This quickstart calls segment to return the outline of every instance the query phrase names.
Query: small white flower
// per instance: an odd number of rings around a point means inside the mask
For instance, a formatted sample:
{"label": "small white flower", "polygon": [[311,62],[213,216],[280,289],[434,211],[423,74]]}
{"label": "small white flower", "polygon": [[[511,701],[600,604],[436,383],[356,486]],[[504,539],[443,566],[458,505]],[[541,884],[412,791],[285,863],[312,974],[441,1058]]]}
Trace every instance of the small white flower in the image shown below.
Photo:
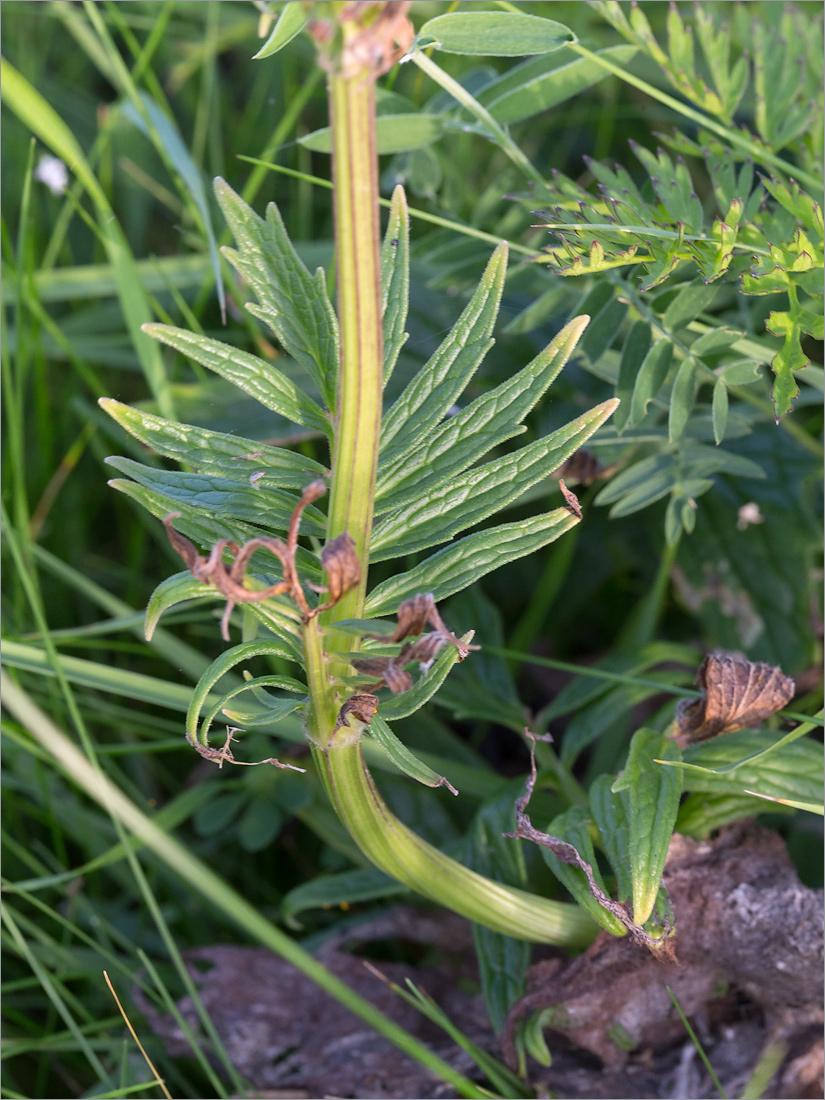
{"label": "small white flower", "polygon": [[754,502],[749,502],[740,507],[738,511],[737,528],[744,531],[750,524],[760,524],[764,522],[764,518],[762,515],[758,504]]}
{"label": "small white flower", "polygon": [[65,192],[68,182],[68,171],[63,161],[56,157],[49,154],[42,154],[34,171],[34,178],[47,186],[53,195],[60,195]]}

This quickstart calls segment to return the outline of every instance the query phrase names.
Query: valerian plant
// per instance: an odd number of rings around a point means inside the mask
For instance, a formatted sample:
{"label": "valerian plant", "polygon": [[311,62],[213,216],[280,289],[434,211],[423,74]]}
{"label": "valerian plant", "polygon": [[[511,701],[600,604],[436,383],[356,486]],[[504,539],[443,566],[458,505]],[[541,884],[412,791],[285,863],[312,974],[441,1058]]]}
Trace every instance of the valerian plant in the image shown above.
{"label": "valerian plant", "polygon": [[[585,739],[560,760],[544,745],[542,762],[570,794],[570,807],[541,834],[525,813],[538,773],[515,808],[516,835],[543,845],[548,862],[580,906],[558,903],[477,873],[416,836],[386,805],[364,761],[363,741],[375,739],[401,771],[428,786],[453,786],[401,743],[391,727],[435,697],[457,663],[472,658],[474,632],[453,633],[439,605],[492,571],[552,543],[582,521],[580,501],[561,483],[565,505],[518,521],[487,523],[571,459],[614,415],[613,443],[627,424],[640,427],[670,377],[670,445],[685,447],[630,466],[601,491],[605,499],[672,495],[667,537],[675,544],[713,470],[753,476],[754,463],[699,441],[689,430],[699,370],[715,380],[713,426],[717,444],[726,436],[727,387],[750,382],[740,361],[745,334],[704,322],[693,346],[675,338],[710,305],[706,285],[734,268],[735,225],[748,223],[770,251],[774,224],[780,225],[777,268],[747,277],[779,279],[812,294],[808,271],[783,259],[792,239],[806,257],[818,210],[790,183],[764,182],[782,212],[764,215],[747,165],[737,172],[717,148],[708,162],[726,216],[708,229],[683,167],[643,154],[657,199],[644,195],[625,174],[592,167],[611,192],[596,224],[578,186],[568,182],[560,208],[579,235],[566,245],[569,271],[596,275],[632,261],[647,265],[649,288],[674,276],[681,262],[698,264],[700,276],[676,287],[661,317],[626,286],[599,279],[588,294],[596,309],[580,311],[528,364],[457,411],[455,407],[491,346],[507,268],[508,245],[498,244],[457,322],[427,362],[385,409],[383,392],[405,340],[409,282],[409,217],[404,189],[395,188],[383,242],[379,233],[375,80],[405,53],[453,97],[452,116],[430,126],[434,138],[473,115],[479,133],[498,143],[526,178],[547,188],[494,113],[505,92],[482,103],[435,65],[424,49],[514,56],[572,50],[588,65],[564,76],[568,88],[584,87],[623,54],[588,55],[569,29],[551,20],[510,12],[457,13],[432,19],[415,37],[404,3],[286,6],[262,55],[281,47],[306,24],[328,76],[331,127],[315,143],[332,151],[336,237],[337,313],[329,297],[324,270],[311,274],[300,260],[273,205],[262,219],[221,179],[214,189],[237,246],[224,253],[257,300],[247,305],[306,376],[303,388],[276,364],[212,338],[163,324],[144,325],[144,331],[235,385],[270,411],[328,441],[328,460],[319,462],[297,451],[189,426],[105,399],[102,406],[143,444],[186,467],[170,472],[119,457],[109,461],[130,479],[112,482],[161,520],[187,568],[161,584],[149,602],[147,630],[171,607],[191,598],[224,600],[223,636],[240,627],[243,640],[214,661],[196,687],[186,721],[187,738],[200,754],[219,763],[239,763],[231,746],[236,729],[212,743],[214,720],[235,714],[235,696],[248,689],[259,704],[244,725],[267,724],[300,712],[318,774],[341,821],[367,858],[397,881],[504,937],[569,945],[585,944],[600,926],[658,949],[667,943],[673,920],[660,880],[684,785],[728,793],[719,775],[695,749],[685,775],[676,726],[637,730],[620,776],[601,776],[583,793],[566,769]],[[596,362],[626,318],[630,302],[637,311],[622,353],[615,395],[525,446],[508,449],[577,346]],[[265,655],[299,668],[299,674],[250,677],[221,694],[212,691],[230,670]],[[369,566],[423,553],[424,558],[370,587]],[[611,897],[595,858],[594,837],[616,876],[618,901]],[[735,90],[718,75],[720,118],[734,110]],[[512,823],[513,805],[487,822],[498,838]],[[615,226],[621,248],[613,257],[602,243]],[[796,777],[811,761],[795,751],[789,766]],[[658,658],[647,653],[623,668],[644,669]],[[621,235],[630,231],[643,238],[646,251]],[[806,227],[784,234],[804,214]],[[728,819],[749,811],[740,803]]]}
{"label": "valerian plant", "polygon": [[[374,78],[394,59],[408,32],[402,5],[376,5],[357,18],[323,3],[311,11],[309,25],[329,74],[335,192],[338,317],[328,297],[323,270],[310,275],[298,257],[273,205],[262,220],[220,179],[215,191],[238,247],[225,253],[257,298],[249,311],[270,326],[283,348],[303,369],[318,398],[298,388],[276,365],[205,336],[154,323],[143,330],[239,386],[271,411],[329,438],[329,468],[286,450],[187,427],[104,399],[103,407],[142,442],[190,467],[186,472],[160,471],[123,458],[109,461],[131,479],[112,482],[161,518],[189,570],[163,583],[150,602],[150,620],[182,600],[212,596],[227,600],[223,632],[228,637],[234,604],[244,606],[243,642],[216,660],[197,686],[187,720],[187,738],[203,755],[225,763],[235,760],[230,744],[210,746],[209,727],[238,689],[214,700],[208,694],[224,673],[256,656],[270,654],[301,665],[305,680],[263,675],[242,685],[258,694],[273,686],[292,696],[266,696],[265,718],[300,710],[319,771],[341,820],[370,859],[398,880],[502,933],[549,942],[582,943],[591,936],[591,924],[578,910],[483,878],[419,839],[389,812],[366,769],[360,741],[375,735],[400,767],[431,786],[444,783],[397,741],[390,724],[422,707],[471,647],[472,632],[458,639],[441,619],[437,604],[492,570],[546,545],[576,525],[580,518],[567,506],[455,538],[500,511],[564,463],[608,418],[618,403],[611,398],[552,433],[507,454],[486,453],[524,431],[522,422],[557,376],[589,320],[578,316],[537,356],[503,384],[449,415],[490,347],[506,273],[507,245],[499,245],[455,327],[391,406],[382,412],[382,392],[403,343],[407,304],[409,226],[404,192],[396,190],[383,245],[378,236],[377,163],[373,150]],[[368,563],[390,561],[446,543],[445,547],[369,590]],[[325,544],[318,550],[299,546],[299,533]],[[413,663],[421,670],[415,683],[406,666]],[[397,615],[395,628],[379,617]]]}

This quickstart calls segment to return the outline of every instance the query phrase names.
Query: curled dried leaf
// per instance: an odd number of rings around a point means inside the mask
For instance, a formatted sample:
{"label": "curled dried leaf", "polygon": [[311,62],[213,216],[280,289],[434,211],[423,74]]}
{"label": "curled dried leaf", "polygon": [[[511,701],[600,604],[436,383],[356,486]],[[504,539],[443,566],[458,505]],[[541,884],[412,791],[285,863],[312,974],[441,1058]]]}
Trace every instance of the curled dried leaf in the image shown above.
{"label": "curled dried leaf", "polygon": [[750,662],[739,654],[719,650],[708,653],[699,669],[696,680],[705,697],[694,702],[681,701],[677,710],[678,740],[684,744],[700,741],[722,734],[761,724],[764,720],[784,707],[794,695],[795,685],[793,680],[783,674],[780,668],[763,663]]}
{"label": "curled dried leaf", "polygon": [[359,693],[353,695],[345,701],[339,711],[333,731],[333,734],[343,726],[350,727],[349,718],[351,715],[364,724],[369,725],[379,706],[379,700],[375,695],[367,693]]}
{"label": "curled dried leaf", "polygon": [[[327,492],[323,481],[318,480],[310,484],[303,492],[291,516],[286,543],[276,538],[263,537],[252,539],[241,547],[231,540],[221,539],[212,547],[208,559],[199,554],[196,547],[173,527],[172,522],[181,513],[169,513],[163,521],[171,544],[181,556],[192,574],[204,584],[212,584],[228,601],[222,620],[222,638],[229,640],[229,617],[235,604],[241,602],[260,602],[276,595],[288,594],[298,606],[305,622],[322,609],[310,610],[299,579],[295,562],[300,518],[304,508]],[[251,591],[244,587],[243,582],[247,567],[255,551],[261,549],[265,550],[277,557],[282,565],[284,579],[264,589]],[[235,558],[228,569],[222,556],[227,549]],[[349,535],[333,540],[332,546]]]}
{"label": "curled dried leaf", "polygon": [[391,641],[400,641],[407,637],[422,634],[426,627],[430,616],[435,606],[432,595],[418,595],[402,603],[399,607],[397,614],[398,623],[395,632],[392,636]]}
{"label": "curled dried leaf", "polygon": [[559,478],[559,487],[565,500],[565,505],[568,511],[576,517],[582,519],[582,510],[577,496],[570,490],[566,487],[564,479]]}
{"label": "curled dried leaf", "polygon": [[[516,832],[501,835],[517,839],[525,839],[549,849],[561,862],[578,867],[585,875],[591,895],[605,911],[609,912],[625,926],[634,941],[651,949],[655,954],[659,954],[672,930],[668,923],[661,938],[652,937],[642,926],[636,924],[627,906],[608,897],[595,881],[592,867],[581,856],[575,846],[566,841],[535,829],[526,811],[533,794],[537,778],[535,754],[535,741],[546,737],[538,737],[525,727],[524,731],[530,743],[531,768],[525,786],[525,794],[515,802]],[[671,945],[665,948],[668,955],[675,962]]]}
{"label": "curled dried leaf", "polygon": [[382,686],[387,686],[395,694],[411,689],[413,685],[412,677],[403,667],[404,662],[407,658],[402,659],[400,654],[396,657],[357,658],[351,661],[353,667],[360,673],[364,675],[377,678],[377,682],[372,687],[377,689]]}
{"label": "curled dried leaf", "polygon": [[[434,634],[427,637],[440,636],[440,645],[447,641],[458,648],[461,660],[465,658],[473,647],[461,642],[448,628],[439,613],[431,594],[421,594],[403,602],[397,612],[398,624],[395,632],[389,641],[401,641],[405,638],[422,634],[427,625],[433,626]],[[424,659],[420,657],[407,656],[405,660]],[[430,660],[435,654],[436,650],[430,656]]]}
{"label": "curled dried leaf", "polygon": [[347,592],[359,583],[362,574],[361,565],[354,542],[348,532],[343,532],[325,546],[321,554],[321,563],[327,577],[328,602],[322,607],[318,608],[316,614],[331,607]]}
{"label": "curled dried leaf", "polygon": [[[446,644],[453,644],[458,650],[460,660],[464,659],[471,649],[480,648],[464,643],[451,632],[442,619],[431,594],[422,594],[401,603],[397,614],[398,624],[391,638],[380,635],[364,635],[391,642],[399,642],[408,637],[422,635],[414,642],[408,642],[394,657],[368,657],[354,659],[351,663],[356,670],[367,676],[381,677],[372,687],[376,689],[386,684],[394,694],[409,690],[413,687],[412,676],[403,668],[408,662],[417,661],[423,674],[427,671],[438,652]],[[435,628],[427,634],[422,633],[428,624]]]}
{"label": "curled dried leaf", "polygon": [[305,773],[306,769],[281,761],[275,758],[268,758],[258,761],[239,761],[235,759],[230,746],[235,739],[234,734],[242,731],[236,727],[227,727],[227,735],[222,749],[216,749],[191,738],[187,737],[189,742],[204,759],[217,763],[219,768],[222,768],[224,763],[240,766],[254,766],[269,764],[278,768]]}

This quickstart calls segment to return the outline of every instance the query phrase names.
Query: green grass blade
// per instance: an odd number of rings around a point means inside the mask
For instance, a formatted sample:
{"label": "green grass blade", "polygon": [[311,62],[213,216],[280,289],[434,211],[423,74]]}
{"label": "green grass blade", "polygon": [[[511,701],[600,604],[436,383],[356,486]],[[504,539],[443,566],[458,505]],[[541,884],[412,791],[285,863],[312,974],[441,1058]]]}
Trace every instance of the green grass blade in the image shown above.
{"label": "green grass blade", "polygon": [[159,350],[142,332],[142,325],[151,320],[151,310],[130,249],[103,190],[91,170],[77,141],[69,128],[56,112],[16,69],[3,59],[2,76],[5,103],[36,136],[63,160],[84,186],[97,207],[101,232],[118,287],[119,296],[125,319],[148,383],[163,414],[174,419],[174,409],[171,392]]}
{"label": "green grass blade", "polygon": [[285,959],[379,1033],[456,1088],[464,1098],[483,1098],[485,1094],[333,975],[264,917],[251,905],[171,836],[158,828],[105,777],[98,773],[48,718],[35,706],[19,688],[3,676],[4,703],[37,741],[45,746],[63,771],[92,797],[118,818],[131,833],[139,837],[169,868],[250,935]]}

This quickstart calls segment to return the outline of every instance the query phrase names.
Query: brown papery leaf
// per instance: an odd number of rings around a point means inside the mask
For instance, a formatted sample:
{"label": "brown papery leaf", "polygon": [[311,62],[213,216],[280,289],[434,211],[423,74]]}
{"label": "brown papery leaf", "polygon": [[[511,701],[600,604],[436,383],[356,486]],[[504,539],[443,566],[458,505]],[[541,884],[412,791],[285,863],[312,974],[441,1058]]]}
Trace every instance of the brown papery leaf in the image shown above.
{"label": "brown papery leaf", "polygon": [[577,496],[570,490],[567,487],[564,480],[559,478],[559,486],[565,501],[565,506],[569,512],[577,518],[582,519],[582,510]]}
{"label": "brown papery leaf", "polygon": [[400,641],[409,636],[416,636],[423,633],[435,608],[433,597],[428,594],[421,594],[404,601],[399,607],[397,614],[398,624],[395,632],[390,641]]}
{"label": "brown papery leaf", "polygon": [[677,723],[680,739],[684,744],[704,740],[721,734],[759,725],[767,718],[781,709],[791,700],[795,691],[794,681],[783,674],[780,668],[763,663],[751,662],[737,654],[717,650],[708,654],[699,669],[696,681],[705,694],[705,698],[692,702],[682,701],[677,710]]}
{"label": "brown papery leaf", "polygon": [[321,554],[321,564],[326,574],[329,597],[329,605],[336,603],[348,591],[357,585],[361,578],[361,566],[353,539],[348,532],[343,532],[325,546]]}
{"label": "brown papery leaf", "polygon": [[343,726],[349,727],[349,716],[351,715],[364,724],[369,725],[379,706],[379,699],[374,695],[367,693],[361,693],[353,695],[345,701],[338,714],[333,733]]}
{"label": "brown papery leaf", "polygon": [[371,686],[375,688],[387,685],[394,694],[409,690],[413,687],[413,681],[410,675],[403,667],[403,663],[408,659],[402,654],[397,658],[381,657],[352,659],[351,664],[361,675],[380,677],[379,682]]}

